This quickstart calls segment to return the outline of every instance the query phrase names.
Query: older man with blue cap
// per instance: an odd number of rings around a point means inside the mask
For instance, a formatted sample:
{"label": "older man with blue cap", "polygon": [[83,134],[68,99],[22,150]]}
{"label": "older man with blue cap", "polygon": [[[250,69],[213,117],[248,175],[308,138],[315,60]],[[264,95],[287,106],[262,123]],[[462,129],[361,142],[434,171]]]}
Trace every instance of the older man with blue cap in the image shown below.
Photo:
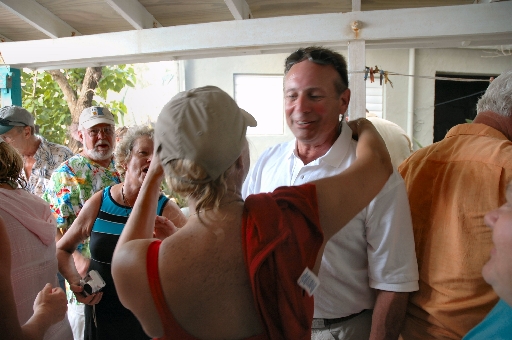
{"label": "older man with blue cap", "polygon": [[23,175],[27,183],[27,189],[32,193],[38,196],[42,196],[53,172],[59,165],[73,155],[72,151],[65,146],[50,142],[43,137],[35,134],[34,116],[22,107],[16,106],[7,106],[0,109],[0,136],[8,143],[16,149],[22,155],[24,167]]}

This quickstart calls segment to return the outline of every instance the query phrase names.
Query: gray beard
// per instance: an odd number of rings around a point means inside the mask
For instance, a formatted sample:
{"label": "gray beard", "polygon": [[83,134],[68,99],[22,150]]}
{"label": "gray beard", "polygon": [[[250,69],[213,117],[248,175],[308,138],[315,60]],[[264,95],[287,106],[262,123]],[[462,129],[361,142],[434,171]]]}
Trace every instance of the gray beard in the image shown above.
{"label": "gray beard", "polygon": [[94,149],[96,148],[89,149],[86,144],[85,142],[83,145],[84,149],[89,156],[92,160],[97,160],[101,161],[110,159],[111,158],[113,153],[113,149],[111,145],[108,150],[102,151],[98,151]]}

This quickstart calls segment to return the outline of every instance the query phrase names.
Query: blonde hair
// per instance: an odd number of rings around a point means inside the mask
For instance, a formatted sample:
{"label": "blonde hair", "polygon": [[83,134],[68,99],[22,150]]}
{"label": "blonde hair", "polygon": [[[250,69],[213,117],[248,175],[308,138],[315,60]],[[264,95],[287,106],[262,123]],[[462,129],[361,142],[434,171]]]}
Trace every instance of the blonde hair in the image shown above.
{"label": "blonde hair", "polygon": [[17,150],[6,142],[0,142],[0,183],[6,183],[15,188],[21,187],[25,189],[27,184],[25,180],[22,176],[23,166],[23,161],[21,156]]}
{"label": "blonde hair", "polygon": [[165,171],[167,183],[172,190],[187,199],[192,198],[196,200],[196,213],[198,213],[203,209],[215,209],[219,207],[221,200],[227,191],[227,182],[226,180],[230,173],[235,168],[235,164],[231,165],[224,173],[215,180],[208,180],[209,176],[203,167],[190,160],[182,159],[173,160],[163,166]]}

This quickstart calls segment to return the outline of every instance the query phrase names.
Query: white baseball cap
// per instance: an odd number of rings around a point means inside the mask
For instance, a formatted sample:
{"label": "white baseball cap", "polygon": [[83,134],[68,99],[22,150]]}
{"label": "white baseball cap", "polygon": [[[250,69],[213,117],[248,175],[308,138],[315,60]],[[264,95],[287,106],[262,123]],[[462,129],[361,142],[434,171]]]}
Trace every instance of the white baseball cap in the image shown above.
{"label": "white baseball cap", "polygon": [[113,116],[111,112],[107,108],[96,106],[90,106],[92,107],[85,108],[82,112],[79,118],[79,128],[85,128],[87,129],[99,124],[105,123],[106,124],[115,125],[115,121]]}

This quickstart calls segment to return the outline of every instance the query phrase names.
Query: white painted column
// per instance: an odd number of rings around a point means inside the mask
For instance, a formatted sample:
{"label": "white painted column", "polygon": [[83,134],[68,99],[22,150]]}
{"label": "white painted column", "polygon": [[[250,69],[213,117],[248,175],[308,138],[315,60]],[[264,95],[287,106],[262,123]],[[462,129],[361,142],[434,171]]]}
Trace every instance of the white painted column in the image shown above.
{"label": "white painted column", "polygon": [[413,141],[414,133],[414,103],[415,95],[414,97],[415,83],[415,48],[411,48],[409,51],[409,64],[408,73],[410,76],[408,80],[408,88],[407,111],[407,133],[411,141]]}
{"label": "white painted column", "polygon": [[355,11],[361,11],[361,0],[352,0],[352,9],[353,13]]}
{"label": "white painted column", "polygon": [[365,65],[365,40],[355,40],[348,43],[348,60],[349,82],[349,86],[351,93],[351,97],[349,105],[349,114],[350,120],[360,118],[364,118],[366,115],[366,85],[364,79],[364,73],[351,73],[354,72],[359,72],[364,71]]}
{"label": "white painted column", "polygon": [[178,91],[181,92],[187,90],[186,85],[186,80],[185,75],[186,77],[185,71],[186,67],[185,66],[186,60],[177,60],[176,63],[177,68],[176,73],[177,78],[178,76]]}

